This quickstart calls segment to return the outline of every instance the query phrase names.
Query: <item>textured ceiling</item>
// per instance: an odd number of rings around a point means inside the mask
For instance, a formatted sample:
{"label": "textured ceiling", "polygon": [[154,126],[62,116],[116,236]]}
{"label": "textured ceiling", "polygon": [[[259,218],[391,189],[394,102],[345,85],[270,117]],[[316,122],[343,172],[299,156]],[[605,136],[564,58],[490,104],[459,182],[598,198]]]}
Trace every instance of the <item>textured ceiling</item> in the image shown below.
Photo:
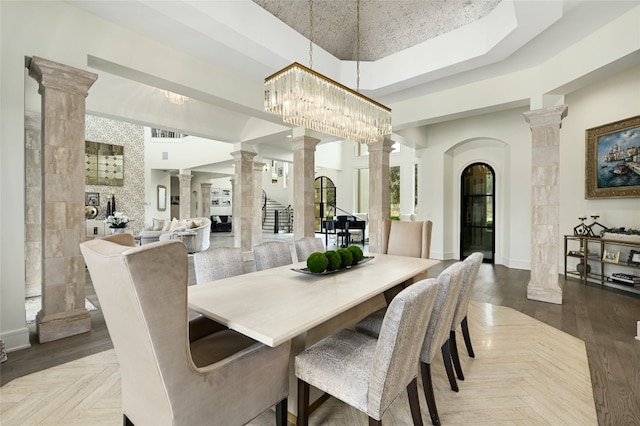
{"label": "textured ceiling", "polygon": [[[360,0],[360,61],[373,61],[411,47],[442,34],[449,32],[482,18],[491,12],[501,0]],[[310,2],[299,0],[252,0],[257,4],[334,56],[342,60],[357,60],[357,0],[313,0],[313,33],[310,37]]]}

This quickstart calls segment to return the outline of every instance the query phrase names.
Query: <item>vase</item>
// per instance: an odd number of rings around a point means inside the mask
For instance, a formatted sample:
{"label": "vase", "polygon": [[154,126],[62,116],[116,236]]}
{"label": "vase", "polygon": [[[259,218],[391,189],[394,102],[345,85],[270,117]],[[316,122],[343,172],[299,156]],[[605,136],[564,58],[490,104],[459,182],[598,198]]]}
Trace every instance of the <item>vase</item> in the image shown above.
{"label": "vase", "polygon": [[124,233],[124,228],[110,228],[111,230],[111,234],[115,234]]}

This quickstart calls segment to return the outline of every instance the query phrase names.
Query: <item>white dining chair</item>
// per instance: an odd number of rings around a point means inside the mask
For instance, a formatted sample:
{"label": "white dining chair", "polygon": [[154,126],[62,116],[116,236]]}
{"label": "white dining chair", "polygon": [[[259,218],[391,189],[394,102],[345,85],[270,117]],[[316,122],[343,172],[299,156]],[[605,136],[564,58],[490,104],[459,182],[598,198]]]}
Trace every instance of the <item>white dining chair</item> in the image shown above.
{"label": "white dining chair", "polygon": [[296,250],[296,255],[298,262],[306,261],[310,254],[314,252],[324,252],[325,248],[323,242],[321,238],[313,237],[304,237],[300,239],[293,242]]}
{"label": "white dining chair", "polygon": [[256,271],[268,269],[293,263],[291,251],[288,243],[284,241],[269,241],[254,246],[253,251]]}
{"label": "white dining chair", "polygon": [[194,253],[193,258],[196,283],[212,281],[242,274],[244,273],[244,265],[242,249],[238,247],[216,247],[203,251]]}

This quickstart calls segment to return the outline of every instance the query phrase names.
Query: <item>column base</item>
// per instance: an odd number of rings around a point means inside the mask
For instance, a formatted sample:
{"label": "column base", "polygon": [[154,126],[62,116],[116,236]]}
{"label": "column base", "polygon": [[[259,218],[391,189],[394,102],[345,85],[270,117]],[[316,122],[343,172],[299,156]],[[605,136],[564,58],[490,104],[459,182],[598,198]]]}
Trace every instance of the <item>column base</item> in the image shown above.
{"label": "column base", "polygon": [[562,304],[562,290],[557,283],[553,286],[545,285],[541,283],[535,283],[530,281],[527,286],[527,299],[557,304]]}
{"label": "column base", "polygon": [[91,313],[85,308],[46,316],[44,316],[42,309],[36,316],[36,326],[39,342],[44,343],[53,341],[87,332],[91,330]]}

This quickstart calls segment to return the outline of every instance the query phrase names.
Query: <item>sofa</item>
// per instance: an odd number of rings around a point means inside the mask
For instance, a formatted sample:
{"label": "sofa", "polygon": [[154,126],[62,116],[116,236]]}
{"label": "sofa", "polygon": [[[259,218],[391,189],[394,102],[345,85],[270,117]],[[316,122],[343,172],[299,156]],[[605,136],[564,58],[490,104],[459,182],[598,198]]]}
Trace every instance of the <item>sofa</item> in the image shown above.
{"label": "sofa", "polygon": [[193,249],[197,252],[207,250],[210,245],[210,236],[211,220],[205,217],[192,218],[180,220],[175,218],[171,219],[153,219],[153,224],[149,227],[144,228],[139,234],[140,244],[142,245],[158,241],[170,240],[175,237],[175,233],[188,231],[195,232],[194,245]]}
{"label": "sofa", "polygon": [[211,232],[232,232],[232,216],[222,215],[212,215],[210,219],[211,219]]}

